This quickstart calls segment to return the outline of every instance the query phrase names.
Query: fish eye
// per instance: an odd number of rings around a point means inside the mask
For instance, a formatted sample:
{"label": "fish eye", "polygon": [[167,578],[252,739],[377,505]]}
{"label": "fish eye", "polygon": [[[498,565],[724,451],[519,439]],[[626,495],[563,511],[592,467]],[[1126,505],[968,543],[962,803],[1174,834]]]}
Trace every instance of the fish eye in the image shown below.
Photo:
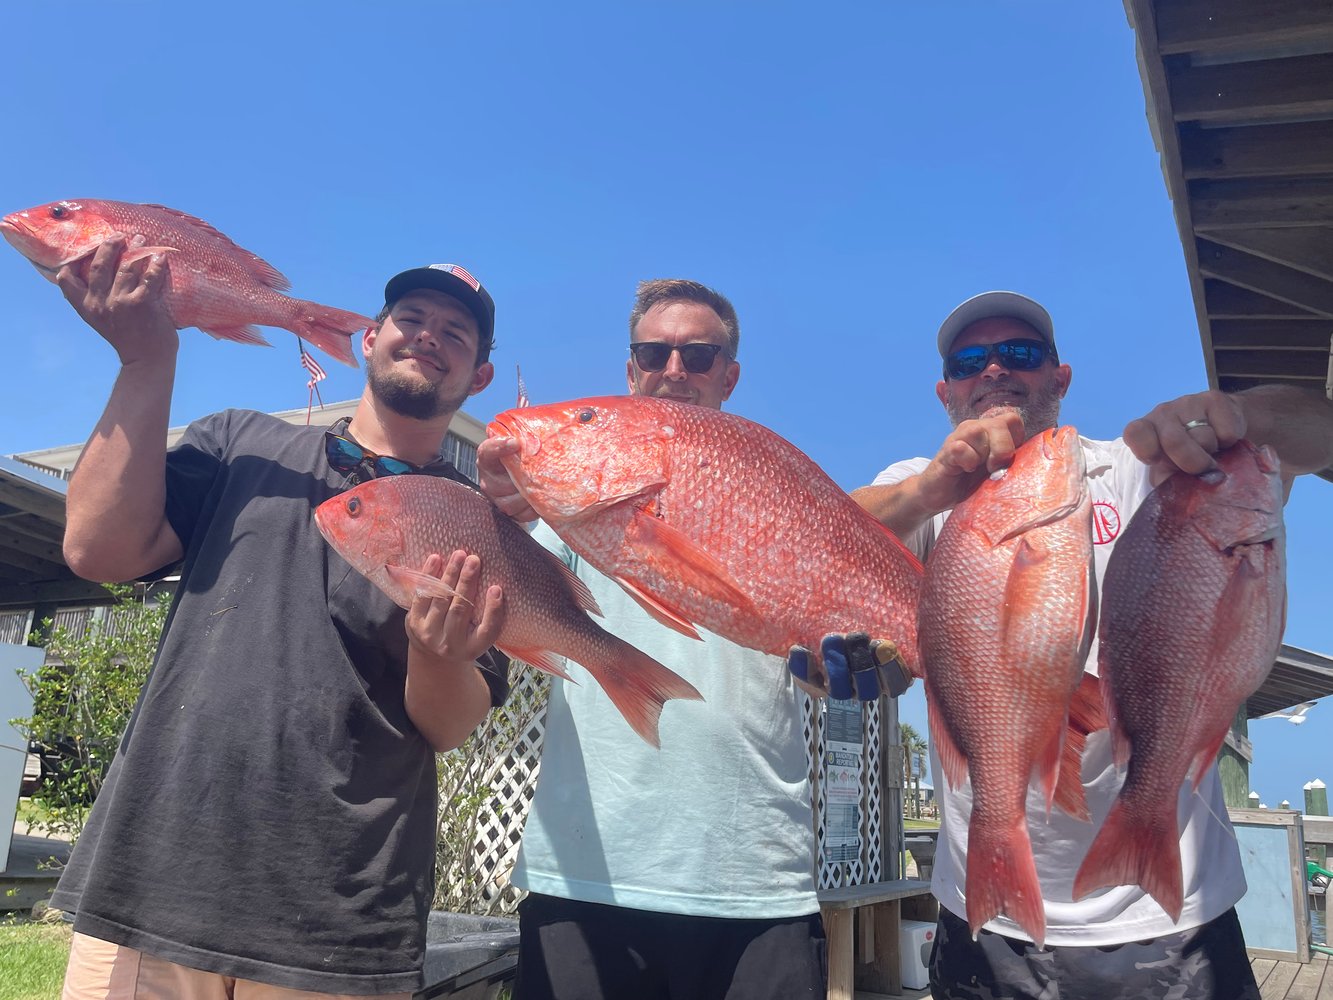
{"label": "fish eye", "polygon": [[595,411],[590,408],[584,408],[578,412],[576,419],[581,423],[588,423],[594,420],[595,416]]}
{"label": "fish eye", "polygon": [[50,212],[51,218],[58,219],[64,218],[67,215],[69,210],[62,204],[52,205]]}
{"label": "fish eye", "polygon": [[350,516],[354,517],[358,516],[361,510],[362,503],[359,497],[353,497],[348,500],[347,506],[347,510]]}

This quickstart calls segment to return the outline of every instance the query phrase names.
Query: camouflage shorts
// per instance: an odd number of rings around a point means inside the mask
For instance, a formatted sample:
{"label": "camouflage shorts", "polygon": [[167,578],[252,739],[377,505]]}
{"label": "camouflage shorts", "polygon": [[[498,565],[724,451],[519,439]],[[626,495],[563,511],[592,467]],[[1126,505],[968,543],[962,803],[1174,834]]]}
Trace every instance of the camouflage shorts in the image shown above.
{"label": "camouflage shorts", "polygon": [[1036,947],[1033,943],[1009,938],[983,930],[974,943],[966,922],[941,906],[938,930],[930,962],[930,982],[934,1000],[1187,1000],[1259,1000],[1260,994],[1249,963],[1238,919],[1233,908],[1207,924],[1182,933],[1111,947]]}

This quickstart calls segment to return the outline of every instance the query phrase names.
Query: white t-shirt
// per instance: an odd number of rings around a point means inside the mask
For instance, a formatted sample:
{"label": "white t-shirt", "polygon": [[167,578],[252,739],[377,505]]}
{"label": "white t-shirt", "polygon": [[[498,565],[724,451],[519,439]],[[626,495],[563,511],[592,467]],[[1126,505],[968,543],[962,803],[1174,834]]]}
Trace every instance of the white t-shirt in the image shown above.
{"label": "white t-shirt", "polygon": [[544,524],[537,525],[533,537],[560,556],[590,588],[606,617],[598,623],[690,681],[706,700],[669,700],[660,717],[661,750],[651,747],[632,731],[600,686],[576,662],[567,664],[578,685],[553,678],[539,778],[512,881],[519,888],[547,895],[645,910],[714,917],[782,919],[818,912],[814,881],[815,843],[805,741],[795,687],[781,658],[746,649],[704,631],[701,643],[654,622],[617,584],[584,563]]}
{"label": "white t-shirt", "polygon": [[[1182,932],[1210,921],[1234,905],[1247,888],[1215,764],[1195,794],[1187,781],[1181,788],[1179,803],[1184,902],[1179,922],[1174,924],[1157,902],[1136,885],[1102,889],[1079,901],[1072,901],[1072,881],[1125,778],[1112,762],[1109,732],[1102,729],[1088,737],[1081,774],[1093,823],[1081,823],[1053,809],[1048,817],[1042,793],[1030,787],[1027,805],[1028,828],[1043,892],[1047,923],[1045,945],[1106,946]],[[1147,469],[1119,439],[1108,442],[1080,438],[1086,462],[1088,484],[1093,504],[1095,576],[1100,587],[1114,541],[1151,489]],[[965,920],[967,842],[972,800],[970,781],[950,790],[931,740],[931,755],[936,792],[941,808],[941,833],[933,870],[932,889],[940,903]],[[947,515],[939,514],[903,539],[908,548],[925,560]],[[894,484],[924,471],[929,460],[920,457],[890,466],[875,479],[876,486]],[[1011,920],[1002,915],[983,926],[1011,938],[1032,939]],[[1084,669],[1097,673],[1097,643],[1094,638]]]}

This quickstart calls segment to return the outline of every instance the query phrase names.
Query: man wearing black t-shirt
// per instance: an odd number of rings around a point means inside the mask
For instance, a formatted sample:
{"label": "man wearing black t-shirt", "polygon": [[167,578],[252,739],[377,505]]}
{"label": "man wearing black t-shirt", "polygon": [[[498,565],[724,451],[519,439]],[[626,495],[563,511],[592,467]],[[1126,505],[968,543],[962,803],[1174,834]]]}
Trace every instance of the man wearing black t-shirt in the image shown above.
{"label": "man wearing black t-shirt", "polygon": [[385,308],[362,341],[368,384],[353,418],[329,430],[295,426],[258,412],[230,410],[197,421],[169,454],[164,447],[179,338],[162,298],[168,263],[160,256],[127,263],[123,239],[98,249],[84,278],[67,266],[56,279],[73,308],[118,352],[121,368],[109,401],[75,469],[68,493],[65,557],[77,574],[93,580],[132,580],[182,562],[180,582],[156,660],[109,776],[52,902],[75,916],[66,998],[407,995],[419,985],[426,917],[432,893],[436,796],[434,751],[455,748],[507,693],[506,661],[490,649],[504,617],[501,589],[478,593],[479,560],[461,552],[433,554],[423,568],[458,590],[454,600],[421,598],[405,613],[326,546],[312,521],[314,507],[360,480],[383,474],[461,475],[438,457],[450,420],[464,400],[490,383],[495,304],[483,287],[457,264],[405,271],[388,282]]}

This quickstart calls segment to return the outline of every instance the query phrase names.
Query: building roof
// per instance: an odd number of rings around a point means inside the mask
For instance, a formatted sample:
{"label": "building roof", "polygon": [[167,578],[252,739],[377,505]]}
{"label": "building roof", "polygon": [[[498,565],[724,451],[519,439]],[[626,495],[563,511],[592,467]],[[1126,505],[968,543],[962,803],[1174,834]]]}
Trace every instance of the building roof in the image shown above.
{"label": "building roof", "polygon": [[[1124,0],[1136,37],[1147,110],[1182,242],[1210,385],[1229,391],[1277,381],[1333,394],[1333,5],[1324,0]],[[1320,474],[1333,482],[1333,466]]]}

